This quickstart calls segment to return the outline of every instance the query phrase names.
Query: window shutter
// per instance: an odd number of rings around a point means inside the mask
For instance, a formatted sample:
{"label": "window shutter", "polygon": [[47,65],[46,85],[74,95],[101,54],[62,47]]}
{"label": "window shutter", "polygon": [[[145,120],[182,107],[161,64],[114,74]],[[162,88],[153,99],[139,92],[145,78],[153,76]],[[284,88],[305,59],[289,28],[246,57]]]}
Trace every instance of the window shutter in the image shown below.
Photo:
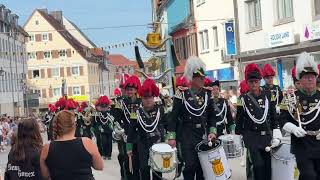
{"label": "window shutter", "polygon": [[42,39],[42,34],[35,34],[35,40],[36,42],[40,42]]}
{"label": "window shutter", "polygon": [[53,97],[52,87],[51,89],[50,87],[49,92],[49,97]]}
{"label": "window shutter", "polygon": [[67,57],[71,57],[71,49],[67,49]]}
{"label": "window shutter", "polygon": [[64,77],[64,67],[61,67],[60,70],[60,77]]}
{"label": "window shutter", "polygon": [[48,68],[47,71],[48,78],[51,78],[52,76],[52,69],[50,68]]}
{"label": "window shutter", "polygon": [[68,87],[68,96],[72,96],[73,95],[72,88],[73,87]]}
{"label": "window shutter", "polygon": [[81,86],[81,95],[85,95],[85,86]]}
{"label": "window shutter", "polygon": [[47,97],[46,90],[47,89],[42,89],[42,98],[46,98]]}
{"label": "window shutter", "polygon": [[32,70],[28,70],[28,78],[31,79],[32,79]]}
{"label": "window shutter", "polygon": [[80,72],[80,76],[83,76],[84,75],[84,71],[83,66],[80,66],[79,68]]}
{"label": "window shutter", "polygon": [[41,69],[41,78],[45,78],[45,69]]}
{"label": "window shutter", "polygon": [[52,58],[59,58],[59,51],[57,50],[52,50]]}
{"label": "window shutter", "polygon": [[38,60],[43,59],[44,59],[44,52],[42,51],[37,51],[36,54]]}
{"label": "window shutter", "polygon": [[71,68],[69,67],[67,67],[67,76],[71,76]]}
{"label": "window shutter", "polygon": [[49,33],[49,41],[52,41],[52,33]]}

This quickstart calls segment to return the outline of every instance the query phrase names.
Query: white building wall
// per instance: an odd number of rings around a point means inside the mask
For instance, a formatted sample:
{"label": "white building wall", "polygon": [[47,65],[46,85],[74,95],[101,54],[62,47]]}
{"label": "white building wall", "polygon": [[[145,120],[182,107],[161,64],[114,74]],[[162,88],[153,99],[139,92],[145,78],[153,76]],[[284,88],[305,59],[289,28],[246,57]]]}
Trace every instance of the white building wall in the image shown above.
{"label": "white building wall", "polygon": [[239,22],[239,28],[241,47],[241,52],[249,51],[258,49],[269,48],[268,35],[270,32],[274,32],[291,29],[295,35],[297,44],[300,40],[300,37],[303,36],[303,30],[306,24],[314,23],[313,18],[313,0],[293,0],[293,13],[294,17],[293,21],[287,23],[281,24],[277,24],[276,4],[276,0],[260,0],[261,4],[261,11],[262,27],[260,30],[252,31],[248,31],[248,9],[246,5],[245,0],[241,0],[238,2]]}
{"label": "white building wall", "polygon": [[[225,49],[225,32],[224,23],[229,20],[232,20],[234,16],[233,0],[202,0],[203,3],[197,4],[198,0],[194,1],[194,12],[198,35],[197,33],[199,57],[205,62],[207,66],[207,70],[211,70],[230,67],[230,63],[222,63],[222,55],[221,51]],[[208,30],[209,48],[206,52],[201,50],[201,43],[200,32],[205,31],[203,30]],[[217,27],[218,35],[218,41],[219,45],[218,48],[214,48],[214,44],[213,41],[214,37],[213,32],[213,27]]]}

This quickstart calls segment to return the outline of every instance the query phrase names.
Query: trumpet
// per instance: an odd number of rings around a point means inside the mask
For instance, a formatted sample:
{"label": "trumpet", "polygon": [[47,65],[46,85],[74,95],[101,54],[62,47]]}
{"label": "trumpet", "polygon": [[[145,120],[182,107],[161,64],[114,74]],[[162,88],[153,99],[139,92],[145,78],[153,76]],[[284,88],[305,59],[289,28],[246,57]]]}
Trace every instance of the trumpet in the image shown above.
{"label": "trumpet", "polygon": [[288,92],[288,91],[284,94],[285,100],[285,104],[287,105],[288,109],[288,111],[292,114],[295,109],[295,113],[294,116],[295,118],[298,122],[299,123],[299,127],[302,127],[300,116],[300,113],[301,105],[297,99],[297,98],[294,92]]}
{"label": "trumpet", "polygon": [[122,138],[126,143],[127,137],[124,130],[118,122],[114,122],[114,126],[113,126],[114,128],[112,134],[113,139],[117,140],[115,141],[120,141]]}

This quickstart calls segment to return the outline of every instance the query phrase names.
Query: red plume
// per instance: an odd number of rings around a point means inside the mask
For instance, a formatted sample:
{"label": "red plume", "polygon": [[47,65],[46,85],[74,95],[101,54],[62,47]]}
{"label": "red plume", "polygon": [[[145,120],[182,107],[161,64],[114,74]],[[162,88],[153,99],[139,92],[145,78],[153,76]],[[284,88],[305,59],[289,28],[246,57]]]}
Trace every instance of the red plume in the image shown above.
{"label": "red plume", "polygon": [[98,100],[95,105],[101,105],[106,104],[104,105],[109,105],[111,101],[109,99],[105,94],[104,96],[100,96]]}
{"label": "red plume", "polygon": [[69,99],[66,101],[65,110],[69,110],[76,109],[78,105],[79,104],[72,99]]}
{"label": "red plume", "polygon": [[124,87],[126,88],[128,86],[136,88],[138,91],[141,86],[140,79],[135,75],[133,75],[129,77],[125,83]]}
{"label": "red plume", "polygon": [[246,81],[247,80],[244,80],[240,82],[240,93],[243,94],[247,93],[249,91],[249,87]]}
{"label": "red plume", "polygon": [[[318,69],[318,73],[320,74],[320,64],[317,65]],[[319,75],[318,78],[320,78]]]}
{"label": "red plume", "polygon": [[256,73],[261,75],[261,73],[262,75],[261,70],[257,64],[253,63],[246,65],[245,70],[245,78],[247,81],[249,76],[248,75],[254,72],[258,72]]}
{"label": "red plume", "polygon": [[294,66],[291,71],[291,74],[292,78],[296,79],[296,66]]}
{"label": "red plume", "polygon": [[263,77],[271,76],[275,76],[275,72],[270,64],[265,64],[263,68],[262,73]]}
{"label": "red plume", "polygon": [[122,74],[121,78],[120,79],[120,86],[118,87],[123,88],[124,88],[125,84],[125,83],[130,76],[128,75],[130,74]]}
{"label": "red plume", "polygon": [[212,84],[212,80],[206,77],[204,80],[204,86],[207,87],[208,87],[211,82]]}
{"label": "red plume", "polygon": [[119,88],[115,88],[117,89],[114,89],[114,96],[121,96],[122,94],[120,89]]}
{"label": "red plume", "polygon": [[81,108],[85,108],[89,106],[88,105],[85,101],[83,102],[82,102],[80,106]]}
{"label": "red plume", "polygon": [[156,85],[155,81],[151,79],[146,79],[143,84],[140,88],[138,92],[141,97],[146,97],[151,96],[158,97],[160,93],[159,90],[159,89]]}
{"label": "red plume", "polygon": [[61,110],[65,108],[66,104],[67,99],[66,101],[65,97],[61,97],[55,104],[55,106]]}
{"label": "red plume", "polygon": [[180,86],[185,87],[189,87],[190,85],[184,76],[181,76],[177,78],[176,81],[176,87]]}
{"label": "red plume", "polygon": [[57,107],[54,105],[53,104],[49,104],[48,107],[50,112],[56,112],[57,111]]}

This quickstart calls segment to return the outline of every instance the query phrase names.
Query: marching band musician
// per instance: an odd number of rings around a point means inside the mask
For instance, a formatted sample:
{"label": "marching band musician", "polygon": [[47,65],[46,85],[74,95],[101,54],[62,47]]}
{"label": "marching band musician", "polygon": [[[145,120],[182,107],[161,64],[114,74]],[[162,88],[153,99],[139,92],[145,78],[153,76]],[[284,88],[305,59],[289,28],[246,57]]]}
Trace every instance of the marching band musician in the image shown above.
{"label": "marching band musician", "polygon": [[225,129],[228,134],[234,134],[235,127],[235,123],[233,118],[231,112],[229,104],[226,99],[220,96],[220,84],[219,80],[217,80],[215,81],[210,83],[209,85],[212,89],[212,95],[213,103],[212,103],[217,119],[217,137],[224,134],[224,131]]}
{"label": "marching band musician", "polygon": [[268,93],[270,93],[269,97],[275,98],[275,102],[277,113],[280,114],[280,109],[279,105],[282,101],[283,95],[281,90],[279,86],[278,85],[274,85],[273,81],[275,74],[275,72],[270,64],[265,64],[262,70],[262,75],[265,82],[265,85],[261,87]]}
{"label": "marching band musician", "polygon": [[109,161],[111,159],[112,149],[112,138],[113,124],[114,118],[110,113],[110,108],[111,102],[107,96],[100,96],[95,105],[95,108],[96,106],[98,112],[94,115],[94,121],[93,121],[95,129],[97,142],[98,149],[103,159],[107,159],[107,157]]}
{"label": "marching band musician", "polygon": [[76,137],[87,137],[91,139],[92,138],[91,125],[91,117],[86,117],[89,115],[91,115],[92,107],[89,108],[87,103],[86,102],[82,102],[79,107],[78,109],[78,113],[76,129]]}
{"label": "marching band musician", "polygon": [[[136,122],[137,120],[137,116],[136,112],[138,108],[139,108],[141,104],[141,100],[137,95],[138,91],[141,86],[141,84],[139,78],[135,75],[133,75],[128,78],[123,86],[125,90],[126,94],[126,95],[121,102],[121,105],[124,117],[125,118],[124,123],[124,127],[126,135],[128,135],[129,128],[131,122]],[[132,146],[132,159],[126,159],[125,164],[127,172],[127,176],[128,180],[139,180],[139,154],[137,149],[137,145],[134,143]]]}
{"label": "marching band musician", "polygon": [[46,112],[45,118],[45,122],[44,122],[46,126],[47,132],[47,136],[49,141],[52,140],[52,127],[51,125],[54,118],[55,114],[58,109],[57,108],[54,104],[49,104],[48,107],[49,108],[49,112],[47,114]]}
{"label": "marching band musician", "polygon": [[294,66],[291,71],[291,73],[294,84],[296,90],[301,88],[301,86],[299,81],[296,77],[296,67]]}
{"label": "marching band musician", "polygon": [[[185,167],[183,171],[184,180],[194,180],[195,175],[197,180],[204,180],[203,173],[197,153],[195,149],[196,145],[204,139],[208,139],[209,142],[216,138],[216,119],[213,108],[210,90],[203,88],[205,75],[205,64],[199,57],[191,57],[187,60],[184,75],[187,80],[191,84],[191,88],[185,87],[179,87],[176,92],[173,104],[173,108],[168,125],[168,144],[175,148],[176,144],[176,130],[182,127],[183,131],[181,134],[181,145],[182,155],[185,162]],[[179,124],[178,119],[180,118],[182,122]]]}
{"label": "marching band musician", "polygon": [[301,86],[298,90],[291,94],[286,94],[288,111],[283,112],[285,115],[287,122],[284,126],[283,129],[291,134],[291,152],[295,155],[298,168],[300,172],[299,180],[320,180],[320,115],[319,117],[320,92],[316,88],[316,81],[319,73],[313,57],[309,54],[304,52],[298,58],[296,68],[296,79],[300,82]]}
{"label": "marching band musician", "polygon": [[245,69],[245,80],[247,81],[250,91],[240,96],[240,102],[237,107],[236,124],[236,134],[242,135],[246,147],[253,164],[253,172],[255,180],[271,180],[271,160],[270,153],[265,151],[265,148],[269,146],[272,139],[272,146],[276,146],[280,144],[280,140],[278,140],[282,138],[275,106],[273,101],[269,101],[270,97],[267,97],[269,94],[260,88],[260,82],[262,77],[261,71],[256,64],[248,64]]}
{"label": "marching band musician", "polygon": [[[161,142],[164,136],[164,129],[163,125],[164,111],[163,106],[155,104],[155,97],[159,97],[159,89],[156,85],[154,81],[150,79],[146,79],[140,89],[138,93],[142,100],[142,106],[136,111],[137,115],[137,120],[131,122],[128,134],[127,145],[127,152],[129,156],[132,156],[132,143],[137,143],[139,156],[140,168],[140,174],[141,180],[150,180],[150,166],[148,165],[149,155],[149,150],[151,146],[157,143]],[[153,180],[159,179],[160,180],[162,175],[158,172],[155,174],[153,171]]]}

